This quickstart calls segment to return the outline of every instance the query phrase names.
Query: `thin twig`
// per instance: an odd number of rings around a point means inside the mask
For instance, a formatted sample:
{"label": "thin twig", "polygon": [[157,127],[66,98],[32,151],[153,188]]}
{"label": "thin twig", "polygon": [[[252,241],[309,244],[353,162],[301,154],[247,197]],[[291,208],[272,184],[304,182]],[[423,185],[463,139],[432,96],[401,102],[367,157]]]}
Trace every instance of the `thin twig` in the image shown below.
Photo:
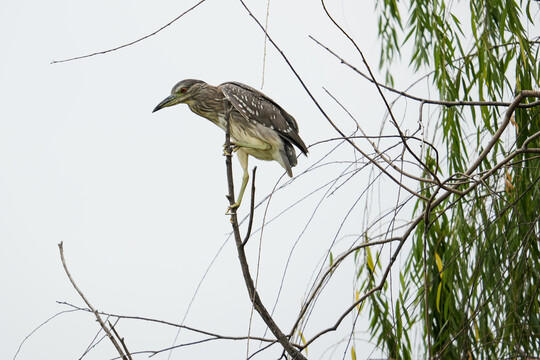
{"label": "thin twig", "polygon": [[[262,69],[261,86],[261,90],[262,90],[264,86],[265,76],[266,65],[267,53],[267,39],[266,34],[264,38],[263,57]],[[267,32],[269,24],[269,22],[270,0],[267,0],[266,18],[265,23],[265,33]]]}
{"label": "thin twig", "polygon": [[130,353],[126,350],[125,355],[124,352],[116,340],[114,336],[110,331],[101,317],[98,311],[93,307],[84,294],[76,284],[69,271],[64,257],[63,246],[63,242],[58,244],[58,245],[62,263],[64,269],[72,285],[80,296],[90,309],[95,316],[98,322],[113,344],[123,360],[132,360]]}
{"label": "thin twig", "polygon": [[[386,90],[415,101],[422,102],[426,104],[439,105],[448,107],[463,106],[476,106],[480,107],[487,106],[507,107],[511,105],[511,102],[489,101],[480,101],[476,100],[470,101],[465,101],[461,100],[457,101],[449,101],[429,99],[412,95],[404,91],[398,90],[382,83],[376,81],[361,71],[356,67],[315,38],[309,34],[309,38],[322,47],[327,51],[338,59],[343,64],[367,80]],[[540,101],[536,101],[536,102],[518,105],[519,108],[529,108],[540,105]]]}
{"label": "thin twig", "polygon": [[13,360],[15,360],[22,348],[25,343],[35,332],[58,316],[63,314],[65,313],[69,313],[75,311],[77,311],[77,309],[73,309],[69,310],[65,310],[57,313],[47,319],[40,324],[29,333],[21,342],[13,358]]}
{"label": "thin twig", "polygon": [[[392,162],[383,154],[380,151],[375,143],[371,141],[368,141],[371,145],[374,150],[380,157],[395,170],[402,175],[417,181],[426,182],[435,184],[439,184],[441,181],[427,178],[422,178],[412,174],[410,174],[401,169]],[[432,144],[426,142],[424,140],[402,134],[400,135],[393,135],[403,140],[404,139],[414,138],[414,139],[427,144],[434,149],[437,155],[437,170],[438,168],[438,152]],[[327,89],[323,87],[324,91],[344,110],[347,112],[350,117],[353,116],[346,109]],[[360,130],[366,139],[368,137],[360,127]],[[377,137],[382,138],[383,134]],[[433,172],[436,174],[436,171]]]}
{"label": "thin twig", "polygon": [[518,94],[514,100],[510,105],[507,110],[503,121],[491,139],[482,152],[475,161],[465,173],[467,175],[471,175],[476,169],[484,160],[491,150],[499,140],[500,137],[505,130],[509,123],[515,110],[522,100],[528,97],[540,97],[540,91],[524,90]]}
{"label": "thin twig", "polygon": [[[103,329],[100,327],[93,338],[91,340],[87,347],[79,358],[78,360],[82,360],[90,351],[100,344],[103,340],[107,338],[107,335],[103,333]],[[107,317],[107,322],[110,317],[108,315]]]}
{"label": "thin twig", "polygon": [[295,323],[292,328],[290,334],[295,333],[304,315],[307,311],[310,305],[314,300],[327,278],[336,271],[337,267],[347,258],[352,254],[361,249],[366,247],[378,245],[382,245],[393,242],[402,240],[402,238],[388,238],[388,239],[373,241],[366,242],[359,245],[355,246],[339,256],[333,262],[320,277],[316,287],[311,291],[311,295],[309,299],[304,303]]}
{"label": "thin twig", "polygon": [[263,347],[262,347],[250,355],[247,359],[248,360],[249,360],[259,353],[260,353],[266,350],[278,342],[276,341],[271,342],[273,343],[268,344]]}
{"label": "thin twig", "polygon": [[118,50],[135,44],[155,35],[163,30],[178,20],[186,14],[193,10],[201,4],[207,0],[200,0],[199,2],[175,18],[174,19],[157,30],[136,40],[130,42],[117,47],[84,55],[66,59],[60,60],[55,60],[51,61],[51,64],[54,64],[66,62],[82,59],[104,54]]}
{"label": "thin twig", "polygon": [[[110,327],[119,341],[120,341],[124,350],[128,355],[129,353],[129,352],[125,343],[125,342],[124,338],[119,335],[114,326],[109,320],[108,322]],[[117,323],[119,320],[118,318]]]}
{"label": "thin twig", "polygon": [[[97,311],[100,315],[120,319],[143,321],[155,323],[187,330],[196,333],[212,337],[217,339],[230,340],[246,340],[250,339],[259,341],[263,342],[267,342],[271,343],[276,341],[273,339],[269,339],[261,337],[253,336],[248,337],[246,336],[232,336],[219,334],[195,328],[180,324],[174,323],[168,321],[144,317],[136,316],[125,315],[113,313],[109,313],[101,311]],[[92,310],[88,308],[84,308],[65,302],[56,302],[59,304],[68,306],[75,309],[71,311],[79,311],[92,312]],[[292,344],[297,347],[300,345]]]}

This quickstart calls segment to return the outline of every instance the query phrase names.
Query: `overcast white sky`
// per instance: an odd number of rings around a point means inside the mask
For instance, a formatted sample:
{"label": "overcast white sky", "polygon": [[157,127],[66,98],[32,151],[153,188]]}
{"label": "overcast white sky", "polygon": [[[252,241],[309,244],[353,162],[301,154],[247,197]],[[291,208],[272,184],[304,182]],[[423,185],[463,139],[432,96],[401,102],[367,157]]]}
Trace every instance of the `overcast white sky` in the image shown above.
{"label": "overcast white sky", "polygon": [[[61,301],[84,306],[62,270],[57,244],[63,240],[68,265],[76,281],[96,308],[109,312],[180,322],[203,275],[224,242],[224,246],[201,286],[184,324],[226,335],[245,335],[249,326],[250,307],[232,240],[226,243],[231,225],[224,213],[227,206],[222,131],[182,106],[151,112],[178,80],[197,77],[215,85],[231,79],[261,88],[264,36],[237,0],[209,0],[159,34],[133,46],[108,54],[61,64],[50,62],[122,45],[154,31],[198,1],[108,1],[3,1],[0,5],[0,210],[0,359],[12,359],[23,339],[44,320],[69,307],[55,303]],[[274,305],[289,254],[294,250],[276,311],[276,320],[288,333],[313,274],[326,261],[325,252],[334,240],[345,248],[350,244],[345,235],[362,233],[365,208],[356,209],[340,231],[341,223],[367,180],[347,184],[332,196],[325,196],[327,187],[301,202],[265,227],[260,260],[259,290],[269,309]],[[347,133],[356,126],[323,90],[323,86],[335,95],[371,134],[377,133],[385,111],[373,88],[307,37],[311,34],[361,68],[361,59],[325,16],[318,1],[271,0],[268,30],[323,106]],[[296,117],[303,138],[308,145],[336,136],[278,53],[268,43],[263,91]],[[60,315],[37,331],[25,343],[16,359],[79,359],[99,329],[91,315],[79,312]],[[310,148],[310,157],[300,157],[293,182],[274,195],[266,218],[271,219],[346,169],[349,164],[331,163],[341,156],[322,159],[336,142]],[[329,8],[360,45],[375,70],[378,60],[374,3],[350,0],[328,1]],[[305,331],[308,338],[328,326],[353,300],[353,262],[344,266],[340,284],[330,283]],[[117,326],[131,351],[162,349],[172,345],[176,329],[123,320]],[[176,350],[171,359],[245,358],[246,342],[217,341]],[[258,165],[257,199],[269,194],[284,172],[277,163],[249,162]],[[343,333],[328,335],[309,350],[314,358],[343,357]],[[107,339],[90,352],[84,359],[108,359],[117,355]],[[260,235],[258,231],[247,249],[253,273],[256,268]],[[358,340],[359,358],[377,357],[372,344]],[[258,18],[264,21],[267,1],[247,1]],[[281,354],[277,347],[255,359],[275,359]],[[261,321],[255,316],[252,335],[263,335]],[[350,160],[353,153],[342,146],[336,153]],[[258,212],[255,228],[260,227],[264,206]],[[182,332],[179,343],[195,338]],[[321,167],[302,173],[321,160]],[[167,359],[167,352],[153,358]],[[237,180],[241,171],[235,162]],[[246,205],[239,212],[246,215]]]}

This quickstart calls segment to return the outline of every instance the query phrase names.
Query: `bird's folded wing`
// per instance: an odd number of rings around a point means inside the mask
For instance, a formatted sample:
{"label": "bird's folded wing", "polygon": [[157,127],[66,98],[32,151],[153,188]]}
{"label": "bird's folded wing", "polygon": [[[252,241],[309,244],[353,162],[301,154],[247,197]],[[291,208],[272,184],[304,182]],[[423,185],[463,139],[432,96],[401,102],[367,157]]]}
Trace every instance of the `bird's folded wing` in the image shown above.
{"label": "bird's folded wing", "polygon": [[305,155],[308,152],[307,147],[298,134],[298,126],[294,118],[276,103],[265,95],[257,90],[241,83],[231,82],[220,84],[221,91],[227,99],[245,119],[255,124],[259,124],[279,132],[280,136],[288,140],[299,148]]}

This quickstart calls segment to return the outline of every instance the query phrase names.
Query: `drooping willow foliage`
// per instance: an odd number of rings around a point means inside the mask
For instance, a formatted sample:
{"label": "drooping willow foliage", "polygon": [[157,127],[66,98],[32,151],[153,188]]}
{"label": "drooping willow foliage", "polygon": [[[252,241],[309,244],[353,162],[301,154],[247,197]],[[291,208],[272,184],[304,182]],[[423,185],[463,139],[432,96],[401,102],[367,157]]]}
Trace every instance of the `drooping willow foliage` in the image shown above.
{"label": "drooping willow foliage", "polygon": [[[439,111],[430,113],[429,121],[435,147],[448,155],[439,157],[429,146],[423,154],[423,178],[437,181],[419,181],[419,193],[424,197],[416,202],[415,215],[425,214],[412,234],[413,247],[401,272],[398,295],[391,300],[381,291],[368,300],[371,320],[370,333],[391,359],[410,359],[418,356],[445,359],[480,359],[525,358],[540,355],[540,108],[535,97],[524,97],[514,111],[500,102],[512,103],[524,90],[538,90],[540,81],[539,53],[540,39],[531,29],[540,18],[539,2],[503,0],[460,2],[433,0],[401,1],[387,0],[377,3],[379,31],[382,46],[380,66],[387,71],[387,83],[393,84],[392,63],[399,57],[410,60],[410,66],[420,75],[428,74],[431,94],[448,105],[435,105]],[[359,271],[368,273],[360,289],[369,289],[372,284],[369,274],[373,269],[367,266]],[[412,339],[420,333],[420,355]],[[436,202],[444,189],[452,193]],[[496,133],[502,126],[507,126],[502,137]]]}

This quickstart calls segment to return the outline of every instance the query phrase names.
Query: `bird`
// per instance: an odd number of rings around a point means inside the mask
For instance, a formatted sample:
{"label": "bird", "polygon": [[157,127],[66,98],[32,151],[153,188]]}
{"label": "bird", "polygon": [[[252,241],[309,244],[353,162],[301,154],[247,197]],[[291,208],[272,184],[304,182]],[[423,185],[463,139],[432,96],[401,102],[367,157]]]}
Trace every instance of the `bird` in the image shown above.
{"label": "bird", "polygon": [[[162,101],[154,108],[153,112],[168,107],[182,103],[187,104],[192,112],[209,120],[223,130],[227,131],[226,111],[229,111],[230,133],[231,143],[243,170],[242,184],[236,203],[230,206],[227,213],[240,206],[249,177],[248,166],[248,159],[249,155],[262,160],[270,161],[275,160],[285,169],[289,177],[293,177],[292,168],[298,164],[294,145],[307,157],[308,149],[304,141],[300,138],[298,125],[295,119],[273,100],[261,92],[247,85],[237,82],[226,82],[214,87],[201,80],[193,79],[186,79],[177,83],[171,90],[171,94]],[[198,134],[203,140],[205,135]]]}

